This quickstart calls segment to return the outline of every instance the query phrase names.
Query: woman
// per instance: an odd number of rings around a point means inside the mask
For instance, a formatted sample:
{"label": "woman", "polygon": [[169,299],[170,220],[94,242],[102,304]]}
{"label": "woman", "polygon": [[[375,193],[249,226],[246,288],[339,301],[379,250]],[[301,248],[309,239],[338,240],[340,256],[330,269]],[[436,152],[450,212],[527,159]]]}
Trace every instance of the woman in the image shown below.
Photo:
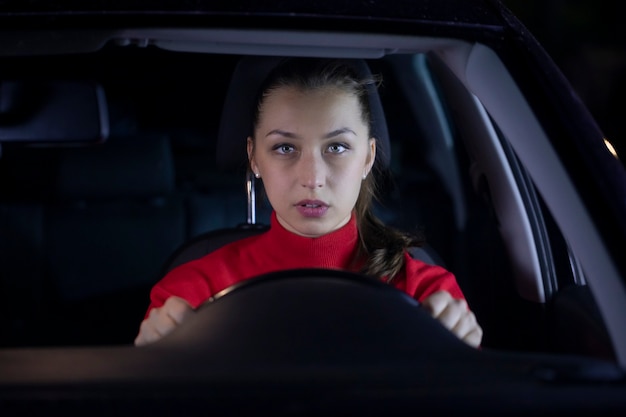
{"label": "woman", "polygon": [[151,303],[134,344],[142,345],[158,340],[178,326],[212,295],[247,278],[279,270],[302,268],[327,268],[357,271],[382,279],[417,299],[446,327],[471,346],[480,346],[482,332],[453,275],[442,268],[426,264],[409,256],[406,248],[420,243],[416,238],[385,226],[372,214],[371,205],[375,188],[373,171],[377,147],[376,139],[370,136],[370,112],[367,89],[375,80],[358,78],[350,65],[340,60],[291,58],[274,69],[261,90],[255,111],[253,136],[247,139],[249,167],[257,178],[261,179],[272,207],[271,228],[265,233],[229,244],[199,259],[177,267],[165,276],[151,291]]}

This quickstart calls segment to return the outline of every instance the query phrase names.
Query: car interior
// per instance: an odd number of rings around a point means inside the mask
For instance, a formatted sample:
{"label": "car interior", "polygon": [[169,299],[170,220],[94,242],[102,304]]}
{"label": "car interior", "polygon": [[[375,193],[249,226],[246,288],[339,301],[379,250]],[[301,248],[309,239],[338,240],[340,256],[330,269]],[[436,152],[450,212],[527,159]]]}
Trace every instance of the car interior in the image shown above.
{"label": "car interior", "polygon": [[[0,88],[0,208],[0,292],[6,296],[0,308],[4,334],[0,341],[2,347],[131,345],[149,302],[149,290],[173,265],[202,254],[233,239],[265,231],[271,210],[263,195],[262,186],[246,176],[245,164],[225,161],[231,154],[220,149],[220,132],[241,123],[234,110],[224,114],[233,74],[244,53],[183,51],[152,46],[111,44],[92,53],[51,56],[0,57],[2,84]],[[611,342],[571,250],[504,133],[476,99],[437,56],[426,50],[364,58],[372,72],[383,76],[378,91],[388,129],[390,153],[389,170],[382,175],[376,212],[386,224],[423,235],[434,259],[455,274],[484,331],[483,348],[568,353],[614,359]],[[32,99],[52,108],[44,124],[36,109],[19,103]],[[46,92],[26,87],[60,85],[56,101]],[[6,94],[16,80],[25,87]],[[45,77],[32,69],[46,66]],[[242,152],[245,138],[227,138],[241,141]],[[73,125],[86,120],[84,127]]]}

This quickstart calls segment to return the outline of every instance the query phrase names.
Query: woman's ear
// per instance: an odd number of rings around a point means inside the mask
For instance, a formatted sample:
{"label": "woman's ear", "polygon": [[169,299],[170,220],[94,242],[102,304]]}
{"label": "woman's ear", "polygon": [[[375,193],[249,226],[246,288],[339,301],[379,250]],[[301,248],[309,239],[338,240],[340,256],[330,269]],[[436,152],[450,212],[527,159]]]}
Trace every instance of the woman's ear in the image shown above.
{"label": "woman's ear", "polygon": [[250,167],[255,174],[258,174],[258,169],[255,162],[254,157],[254,142],[252,138],[253,137],[248,137],[247,140],[247,151],[249,163]]}
{"label": "woman's ear", "polygon": [[369,141],[369,154],[367,159],[366,160],[365,175],[369,174],[373,166],[375,160],[376,154],[376,139],[374,138],[370,138]]}

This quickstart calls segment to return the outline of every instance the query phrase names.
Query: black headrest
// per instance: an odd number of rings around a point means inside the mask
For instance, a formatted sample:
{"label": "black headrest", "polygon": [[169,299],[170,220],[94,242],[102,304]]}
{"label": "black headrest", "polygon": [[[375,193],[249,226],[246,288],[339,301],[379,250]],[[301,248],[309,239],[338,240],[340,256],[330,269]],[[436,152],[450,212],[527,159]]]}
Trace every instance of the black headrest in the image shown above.
{"label": "black headrest", "polygon": [[57,194],[63,198],[105,199],[134,197],[139,198],[150,198],[171,193],[174,188],[174,172],[173,159],[168,138],[160,135],[144,135],[146,136],[112,138],[100,145],[81,148],[69,148],[60,156],[57,183]]}
{"label": "black headrest", "polygon": [[[253,111],[260,88],[268,75],[284,58],[280,57],[246,56],[239,61],[234,70],[224,104],[221,117],[217,146],[217,164],[220,169],[225,170],[239,169],[247,165],[246,141],[247,137],[252,136]],[[371,115],[371,135],[377,139],[377,148],[376,163],[381,169],[388,168],[390,161],[390,146],[387,125],[382,105],[375,85],[367,85]],[[371,72],[366,62],[361,59],[346,59],[360,78],[371,78]]]}

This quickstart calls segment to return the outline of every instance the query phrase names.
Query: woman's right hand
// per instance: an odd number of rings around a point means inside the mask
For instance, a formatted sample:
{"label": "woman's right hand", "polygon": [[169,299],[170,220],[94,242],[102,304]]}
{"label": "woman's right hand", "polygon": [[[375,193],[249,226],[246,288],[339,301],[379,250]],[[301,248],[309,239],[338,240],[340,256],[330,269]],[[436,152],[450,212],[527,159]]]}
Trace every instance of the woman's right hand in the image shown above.
{"label": "woman's right hand", "polygon": [[176,296],[170,296],[161,307],[152,309],[146,319],[141,323],[139,332],[134,342],[135,346],[140,346],[155,342],[173,330],[195,312],[192,306],[184,299]]}

